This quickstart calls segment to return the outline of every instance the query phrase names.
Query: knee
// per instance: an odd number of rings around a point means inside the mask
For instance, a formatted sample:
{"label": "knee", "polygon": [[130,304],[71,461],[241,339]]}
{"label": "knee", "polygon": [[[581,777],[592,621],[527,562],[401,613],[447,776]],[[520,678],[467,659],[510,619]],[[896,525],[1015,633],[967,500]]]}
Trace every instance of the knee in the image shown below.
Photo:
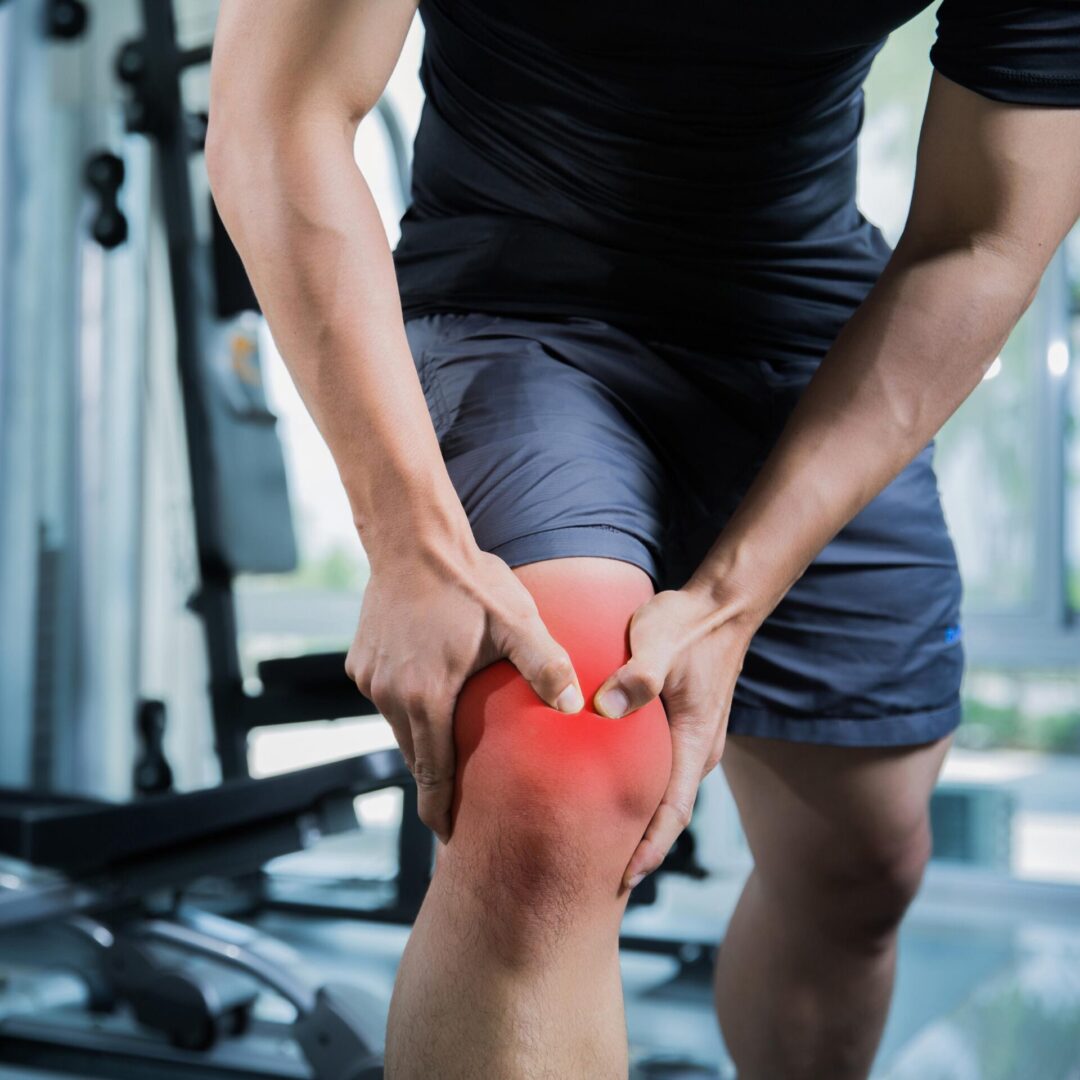
{"label": "knee", "polygon": [[555,928],[572,914],[614,905],[620,896],[622,873],[659,802],[670,772],[670,737],[663,708],[658,701],[621,720],[607,720],[587,707],[579,714],[563,715],[543,704],[512,666],[502,661],[473,676],[460,695],[455,720],[457,776],[451,845],[459,864],[466,861],[469,880],[508,921],[516,917]]}
{"label": "knee", "polygon": [[930,818],[926,814],[914,828],[895,835],[881,835],[844,845],[819,864],[816,886],[824,924],[831,933],[853,943],[873,947],[889,944],[920,886],[931,852]]}
{"label": "knee", "polygon": [[671,760],[670,734],[662,705],[658,700],[619,720],[608,720],[592,710],[591,699],[603,680],[626,659],[626,627],[636,603],[611,613],[611,603],[592,605],[577,592],[572,609],[540,610],[549,628],[573,659],[587,704],[579,714],[566,715],[544,705],[510,663],[499,661],[470,678],[459,696],[455,717],[457,758],[452,837],[444,855],[459,886],[473,891],[493,916],[486,930],[497,936],[502,951],[522,956],[584,919],[616,920],[625,900],[621,876],[667,785]]}

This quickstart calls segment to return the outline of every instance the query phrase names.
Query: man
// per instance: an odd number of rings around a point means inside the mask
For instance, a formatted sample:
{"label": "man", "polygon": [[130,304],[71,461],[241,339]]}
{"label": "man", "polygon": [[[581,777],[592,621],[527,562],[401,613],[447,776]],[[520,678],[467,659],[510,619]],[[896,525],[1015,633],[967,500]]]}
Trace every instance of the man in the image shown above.
{"label": "man", "polygon": [[207,162],[215,195],[290,371],[335,457],[372,570],[347,670],[388,719],[419,786],[421,815],[446,845],[399,970],[388,1030],[387,1077],[618,1078],[627,1070],[616,936],[629,888],[656,867],[690,817],[700,779],[722,759],[756,861],[723,943],[715,984],[719,1021],[742,1080],[866,1077],[879,1039],[893,983],[896,930],[929,858],[928,799],[960,714],[959,583],[930,460],[932,436],[978,383],[1033,295],[1049,259],[1080,212],[1080,12],[1074,3],[943,0],[910,219],[894,253],[854,206],[861,84],[886,34],[927,5],[926,0],[775,0],[761,4],[509,3],[499,0],[423,0],[425,107],[415,147],[413,199],[392,257],[369,191],[351,158],[354,129],[380,96],[415,12],[415,0],[224,0],[215,44]]}

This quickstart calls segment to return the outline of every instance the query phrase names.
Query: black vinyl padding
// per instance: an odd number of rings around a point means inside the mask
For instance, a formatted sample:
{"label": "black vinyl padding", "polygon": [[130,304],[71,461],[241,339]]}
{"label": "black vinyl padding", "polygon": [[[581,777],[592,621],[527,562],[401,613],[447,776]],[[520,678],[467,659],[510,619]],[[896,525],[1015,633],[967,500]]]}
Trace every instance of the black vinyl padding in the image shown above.
{"label": "black vinyl padding", "polygon": [[117,803],[0,788],[0,852],[37,866],[78,873],[107,869],[141,855],[167,854],[171,848],[196,843],[234,830],[313,809],[332,796],[346,793],[356,795],[405,782],[408,774],[398,750],[384,750],[266,778],[239,778],[205,790],[155,795],[131,803]]}

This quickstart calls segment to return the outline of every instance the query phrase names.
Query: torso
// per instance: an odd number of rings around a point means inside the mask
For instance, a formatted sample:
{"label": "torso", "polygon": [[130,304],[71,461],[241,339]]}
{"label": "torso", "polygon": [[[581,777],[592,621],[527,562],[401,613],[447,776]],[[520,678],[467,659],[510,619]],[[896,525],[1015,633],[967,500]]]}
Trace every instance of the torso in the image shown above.
{"label": "torso", "polygon": [[[406,312],[472,308],[593,314],[629,324],[651,305],[657,327],[688,328],[707,305],[717,317],[762,330],[767,322],[800,341],[818,327],[829,341],[879,273],[889,249],[855,207],[856,140],[862,121],[862,83],[887,33],[929,5],[929,0],[775,0],[769,4],[670,0],[661,7],[639,0],[513,4],[506,0],[421,0],[427,36],[421,74],[427,95],[414,162],[414,204],[404,219],[402,243],[395,254]],[[787,294],[797,303],[785,310],[774,302]]]}

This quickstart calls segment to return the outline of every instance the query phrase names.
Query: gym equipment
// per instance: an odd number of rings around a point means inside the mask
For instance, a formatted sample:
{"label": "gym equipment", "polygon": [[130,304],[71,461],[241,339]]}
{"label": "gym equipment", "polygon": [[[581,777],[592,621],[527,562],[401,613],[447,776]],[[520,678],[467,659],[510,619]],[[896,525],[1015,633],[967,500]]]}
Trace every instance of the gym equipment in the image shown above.
{"label": "gym equipment", "polygon": [[126,240],[128,231],[127,221],[118,205],[118,193],[124,179],[124,164],[122,159],[105,150],[91,157],[87,163],[85,175],[87,185],[97,197],[98,207],[91,228],[95,240],[107,251],[118,246]]}
{"label": "gym equipment", "polygon": [[79,38],[86,31],[89,19],[87,7],[83,0],[49,0],[44,6],[44,24],[46,33],[51,37],[58,40],[71,40]]}
{"label": "gym equipment", "polygon": [[[239,657],[234,580],[239,573],[281,572],[295,567],[296,551],[281,450],[263,390],[250,314],[259,309],[241,263],[211,202],[211,250],[198,246],[188,161],[202,146],[192,133],[205,132],[205,118],[193,124],[182,100],[180,81],[183,71],[210,60],[211,45],[179,48],[171,0],[141,0],[144,35],[120,47],[115,72],[129,90],[125,113],[129,130],[144,134],[156,144],[171,274],[173,309],[201,582],[188,604],[201,617],[205,630],[215,747],[225,779],[248,776],[247,737],[253,727],[375,714],[375,708],[345,675],[343,652],[268,659],[258,665],[259,694],[251,693],[244,680]],[[362,915],[380,921],[411,924],[425,893],[434,855],[434,838],[417,816],[415,787],[402,783],[404,808],[398,849],[399,873],[389,893],[385,882],[370,883]],[[389,136],[404,199],[408,198],[408,169],[405,140],[391,104],[381,100],[377,111]]]}
{"label": "gym equipment", "polygon": [[[272,1078],[305,1077],[315,1080],[376,1080],[383,1072],[371,1045],[371,1003],[350,987],[314,984],[293,969],[297,964],[284,947],[249,927],[192,907],[182,898],[207,877],[255,875],[270,858],[306,848],[318,838],[356,827],[354,797],[406,781],[407,771],[397,751],[380,752],[261,780],[238,778],[206,791],[158,794],[128,805],[0,789],[0,852],[23,863],[0,874],[0,951],[8,965],[23,960],[38,968],[45,957],[51,970],[21,979],[17,993],[0,995],[0,1061],[95,1076]],[[283,1022],[257,1021],[253,1010],[261,988],[291,1007],[292,1018]]]}
{"label": "gym equipment", "polygon": [[136,724],[139,749],[133,773],[133,790],[139,795],[159,794],[173,789],[173,774],[164,752],[165,712],[164,703],[156,700],[143,700],[138,704]]}
{"label": "gym equipment", "polygon": [[[300,682],[270,677],[261,696],[247,694],[240,674],[232,580],[236,573],[290,569],[296,558],[281,452],[245,326],[212,319],[210,260],[196,241],[187,157],[201,146],[205,116],[190,122],[180,105],[179,76],[185,64],[206,62],[210,47],[179,53],[169,0],[144,0],[144,38],[121,51],[117,68],[133,88],[128,125],[155,138],[164,202],[181,387],[194,501],[201,584],[190,604],[205,620],[215,730],[226,782],[212,790],[175,794],[162,740],[167,716],[161,702],[140,702],[136,719],[141,743],[134,788],[146,797],[127,806],[36,790],[0,789],[0,852],[19,861],[0,869],[0,949],[5,977],[0,986],[0,1061],[91,1076],[305,1077],[311,1080],[370,1080],[381,1075],[370,1003],[348,988],[318,985],[296,972],[297,958],[256,931],[192,907],[192,900],[249,911],[258,906],[262,868],[269,859],[302,850],[321,836],[357,827],[354,800],[359,795],[395,787],[410,791],[412,780],[398,751],[384,751],[257,781],[246,772],[246,734],[256,724],[303,718],[291,707],[303,702],[309,717],[359,715],[373,711],[339,669],[329,694],[310,693],[302,665]],[[117,200],[125,169],[121,158],[102,151],[86,162],[84,177],[97,202],[91,233],[106,250],[124,242],[127,226]],[[414,821],[402,833],[428,846],[428,863],[401,877],[400,912],[417,908],[430,864],[431,836]],[[269,993],[292,1018],[268,1023],[255,1008]],[[46,12],[73,27],[83,5],[57,3]],[[38,602],[48,603],[43,573]]]}
{"label": "gym equipment", "polygon": [[[258,308],[239,259],[211,206],[212,245],[208,253],[197,244],[189,159],[200,150],[206,117],[193,118],[183,105],[180,81],[185,70],[209,61],[211,45],[179,48],[171,0],[140,0],[144,35],[119,49],[115,74],[129,88],[125,111],[128,130],[150,137],[156,145],[169,253],[174,314],[201,583],[189,606],[202,617],[206,633],[216,747],[224,777],[247,775],[247,733],[256,726],[367,715],[375,712],[344,673],[344,654],[274,659],[260,666],[261,693],[253,695],[245,688],[238,655],[234,578],[241,573],[284,572],[296,567],[296,551],[281,451],[263,391],[256,344],[244,324],[226,320]],[[392,107],[383,101],[378,108],[400,168],[405,170],[403,137]]]}

